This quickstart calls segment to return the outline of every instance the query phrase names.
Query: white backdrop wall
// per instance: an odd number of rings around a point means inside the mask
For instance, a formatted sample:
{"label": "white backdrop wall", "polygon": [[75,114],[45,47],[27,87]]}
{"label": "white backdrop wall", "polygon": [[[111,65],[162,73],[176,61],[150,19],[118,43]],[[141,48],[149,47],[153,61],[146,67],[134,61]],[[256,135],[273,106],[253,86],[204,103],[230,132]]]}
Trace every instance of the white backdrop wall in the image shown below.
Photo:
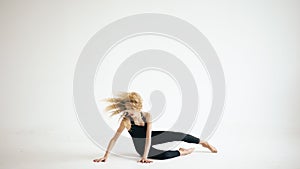
{"label": "white backdrop wall", "polygon": [[[8,1],[1,0],[0,5],[0,19],[1,23],[0,34],[0,72],[1,76],[0,91],[0,110],[1,114],[0,123],[0,168],[25,168],[62,166],[73,167],[78,164],[71,159],[81,160],[80,166],[94,165],[89,163],[92,158],[101,155],[101,151],[89,141],[81,129],[75,114],[72,91],[73,75],[76,62],[85,44],[96,32],[106,25],[125,16],[141,13],[150,12],[167,14],[176,16],[185,20],[197,27],[208,39],[214,47],[218,55],[224,70],[227,88],[227,100],[222,121],[211,141],[219,147],[221,156],[218,164],[213,163],[214,159],[209,159],[204,165],[216,165],[231,168],[247,167],[276,168],[299,168],[296,157],[296,153],[300,148],[298,143],[300,139],[300,126],[298,122],[300,118],[300,78],[299,74],[300,64],[300,19],[299,2],[290,0],[273,1],[269,0],[265,1],[176,1],[172,0],[158,1],[82,1],[76,0],[52,1],[48,0]],[[84,151],[74,149],[79,146],[85,147]],[[52,163],[46,163],[51,159],[59,160]],[[54,155],[43,156],[43,153],[50,153]],[[24,159],[14,163],[15,158]],[[237,158],[240,163],[232,164]]]}

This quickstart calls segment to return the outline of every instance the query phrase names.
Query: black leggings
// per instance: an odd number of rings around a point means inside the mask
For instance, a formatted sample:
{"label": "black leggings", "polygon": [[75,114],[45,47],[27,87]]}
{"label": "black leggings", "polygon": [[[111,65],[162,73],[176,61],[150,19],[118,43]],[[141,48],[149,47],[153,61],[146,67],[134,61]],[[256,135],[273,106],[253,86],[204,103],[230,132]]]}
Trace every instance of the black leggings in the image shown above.
{"label": "black leggings", "polygon": [[[148,158],[155,159],[159,159],[161,160],[173,158],[179,156],[180,156],[180,152],[177,150],[167,150],[167,151],[154,148],[153,145],[158,144],[175,141],[183,141],[189,143],[193,143],[198,144],[200,141],[200,139],[189,134],[181,133],[183,132],[165,131],[152,131],[151,144],[150,149],[148,154]],[[145,139],[138,138],[134,138],[133,140],[136,151],[142,156],[144,151]]]}

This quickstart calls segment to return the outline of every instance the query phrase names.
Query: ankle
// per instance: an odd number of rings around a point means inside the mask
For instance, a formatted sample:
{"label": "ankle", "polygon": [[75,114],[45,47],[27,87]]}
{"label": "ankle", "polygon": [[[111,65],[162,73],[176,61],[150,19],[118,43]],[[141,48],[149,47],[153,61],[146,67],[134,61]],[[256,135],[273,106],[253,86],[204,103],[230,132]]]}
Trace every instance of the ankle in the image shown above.
{"label": "ankle", "polygon": [[208,142],[206,141],[200,140],[199,144],[203,145],[204,144],[208,144]]}

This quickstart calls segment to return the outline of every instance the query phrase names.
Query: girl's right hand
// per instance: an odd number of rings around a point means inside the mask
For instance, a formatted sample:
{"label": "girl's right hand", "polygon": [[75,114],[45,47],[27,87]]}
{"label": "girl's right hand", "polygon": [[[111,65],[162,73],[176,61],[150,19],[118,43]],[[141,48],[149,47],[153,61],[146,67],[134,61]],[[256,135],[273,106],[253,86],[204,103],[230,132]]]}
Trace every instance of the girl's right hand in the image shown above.
{"label": "girl's right hand", "polygon": [[93,162],[106,162],[107,158],[108,157],[101,157],[103,158],[95,159],[94,158]]}

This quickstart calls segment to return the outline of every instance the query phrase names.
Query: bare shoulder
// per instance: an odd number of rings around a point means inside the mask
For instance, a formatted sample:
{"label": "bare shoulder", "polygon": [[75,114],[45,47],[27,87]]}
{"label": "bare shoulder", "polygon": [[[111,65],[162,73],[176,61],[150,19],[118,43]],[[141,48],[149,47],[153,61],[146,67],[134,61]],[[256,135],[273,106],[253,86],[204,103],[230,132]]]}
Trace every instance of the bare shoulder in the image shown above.
{"label": "bare shoulder", "polygon": [[145,117],[145,118],[147,122],[151,122],[152,120],[152,118],[151,113],[147,112],[142,112],[144,117]]}
{"label": "bare shoulder", "polygon": [[129,119],[124,117],[120,123],[120,127],[125,127],[128,131],[129,127],[128,125],[130,124],[130,120]]}
{"label": "bare shoulder", "polygon": [[126,122],[131,121],[127,118],[123,117],[122,121],[121,122],[121,123],[123,126]]}

